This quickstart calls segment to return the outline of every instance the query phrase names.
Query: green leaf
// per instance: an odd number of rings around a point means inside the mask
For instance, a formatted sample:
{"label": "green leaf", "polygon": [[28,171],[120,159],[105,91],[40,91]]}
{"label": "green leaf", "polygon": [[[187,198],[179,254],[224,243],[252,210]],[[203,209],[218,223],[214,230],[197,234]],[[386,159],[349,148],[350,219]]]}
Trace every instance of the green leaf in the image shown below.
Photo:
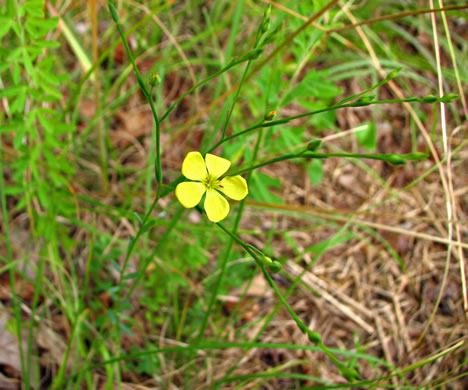
{"label": "green leaf", "polygon": [[141,234],[143,234],[147,232],[150,228],[156,224],[156,219],[152,219],[144,225],[141,229]]}
{"label": "green leaf", "polygon": [[143,222],[142,219],[139,214],[135,211],[133,213],[136,217],[140,224],[141,226]]}
{"label": "green leaf", "polygon": [[6,195],[15,196],[19,195],[24,194],[25,190],[25,188],[21,186],[10,186],[12,185],[5,187],[5,193]]}
{"label": "green leaf", "polygon": [[343,232],[335,235],[331,238],[320,242],[319,243],[309,247],[306,249],[306,253],[313,253],[321,255],[327,250],[334,247],[344,243],[348,241],[353,238],[353,233],[349,232]]}
{"label": "green leaf", "polygon": [[[333,128],[336,124],[336,112],[332,111],[328,111],[311,116],[308,121],[313,126],[318,129],[326,129]],[[322,101],[316,101],[314,102],[303,99],[299,99],[296,101],[309,111],[314,111],[326,108],[328,106]]]}
{"label": "green leaf", "polygon": [[32,77],[34,84],[37,84],[37,78],[36,73],[33,66],[32,61],[27,49],[25,48],[24,47],[22,51],[23,55],[23,59],[25,68],[27,73]]}
{"label": "green leaf", "polygon": [[249,186],[249,192],[252,197],[261,202],[278,203],[282,204],[283,203],[282,199],[273,194],[269,188],[270,187],[277,188],[281,188],[281,182],[278,178],[273,178],[263,173],[259,172],[253,172],[251,178],[251,183]]}
{"label": "green leaf", "polygon": [[68,182],[64,177],[64,176],[56,172],[52,169],[49,168],[48,174],[53,181],[55,186],[60,188],[61,187],[66,187],[70,184]]}
{"label": "green leaf", "polygon": [[140,272],[131,272],[133,273],[129,273],[125,275],[122,279],[124,280],[128,280],[135,279],[140,275]]}
{"label": "green leaf", "polygon": [[307,171],[312,185],[316,185],[320,183],[323,178],[323,166],[321,161],[317,159],[313,159],[308,165],[307,167]]}
{"label": "green leaf", "polygon": [[10,107],[11,113],[22,113],[24,110],[26,102],[26,93],[24,89],[23,88],[18,94],[16,98],[12,102]]}
{"label": "green leaf", "polygon": [[50,18],[46,19],[42,18],[32,17],[27,20],[27,21],[25,25],[28,25],[33,27],[40,31],[42,34],[42,32],[46,33],[56,28],[58,23],[58,18]]}
{"label": "green leaf", "polygon": [[333,98],[343,93],[342,89],[331,82],[325,79],[327,73],[323,72],[310,71],[304,78],[285,98],[283,103],[286,105],[298,97],[313,97],[322,99]]}
{"label": "green leaf", "polygon": [[[6,62],[5,62],[1,64],[0,65],[0,73],[2,73],[11,66],[10,65],[10,64]],[[2,54],[0,51],[0,58],[2,58]]]}
{"label": "green leaf", "polygon": [[60,86],[60,80],[52,73],[44,69],[41,69],[39,66],[38,71],[39,75],[41,79],[45,81],[49,84],[53,86]]}
{"label": "green leaf", "polygon": [[25,3],[24,7],[26,12],[30,15],[34,17],[43,18],[44,16],[44,10],[43,12],[44,6],[44,1],[42,0],[30,0]]}
{"label": "green leaf", "polygon": [[50,208],[50,199],[51,201],[50,194],[50,186],[39,185],[37,188],[37,192],[40,203],[46,208]]}
{"label": "green leaf", "polygon": [[33,42],[33,44],[41,48],[56,48],[60,47],[60,43],[56,41],[42,40],[37,40]]}
{"label": "green leaf", "polygon": [[374,151],[377,146],[377,135],[375,123],[372,120],[367,122],[363,123],[355,133],[355,135],[359,145],[370,151]]}
{"label": "green leaf", "polygon": [[42,112],[38,112],[38,117],[39,121],[45,130],[51,134],[54,134],[54,125],[52,121],[51,121],[42,114]]}
{"label": "green leaf", "polygon": [[10,19],[6,17],[0,17],[0,38],[2,38],[9,30],[13,24],[13,20]]}
{"label": "green leaf", "polygon": [[20,47],[17,48],[12,50],[8,55],[6,59],[9,62],[13,62],[17,59],[19,59],[22,53],[22,48]]}
{"label": "green leaf", "polygon": [[13,82],[16,85],[20,84],[21,76],[21,68],[19,64],[18,63],[14,63],[13,68],[11,74]]}
{"label": "green leaf", "polygon": [[26,87],[22,85],[21,86],[17,86],[1,89],[0,90],[0,98],[5,97],[12,97],[16,96],[20,93],[24,91],[25,91]]}
{"label": "green leaf", "polygon": [[52,87],[51,87],[45,83],[41,83],[40,86],[49,96],[50,94],[49,98],[52,99],[48,101],[51,101],[58,100],[62,98],[62,94],[56,89]]}
{"label": "green leaf", "polygon": [[11,119],[8,124],[2,125],[0,125],[0,134],[2,133],[6,133],[12,131],[21,131],[21,129],[24,129],[24,121],[21,119]]}
{"label": "green leaf", "polygon": [[35,60],[42,54],[43,54],[43,49],[42,49],[38,47],[30,46],[26,46],[26,49],[31,56],[32,59]]}

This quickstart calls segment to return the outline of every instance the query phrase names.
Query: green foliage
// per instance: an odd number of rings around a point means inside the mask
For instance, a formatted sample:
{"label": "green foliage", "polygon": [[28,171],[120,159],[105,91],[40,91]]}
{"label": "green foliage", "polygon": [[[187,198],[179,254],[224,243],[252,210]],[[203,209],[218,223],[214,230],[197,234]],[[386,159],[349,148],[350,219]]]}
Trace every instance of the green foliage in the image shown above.
{"label": "green foliage", "polygon": [[[58,19],[47,17],[44,13],[45,2],[33,0],[20,3],[8,1],[1,8],[3,24],[0,35],[7,44],[0,53],[0,61],[3,65],[0,74],[0,78],[4,87],[0,92],[0,96],[7,98],[9,110],[7,124],[0,124],[0,132],[7,134],[14,134],[13,143],[16,154],[12,165],[14,185],[8,187],[9,194],[19,194],[17,206],[17,211],[29,206],[34,199],[38,200],[40,206],[46,209],[57,208],[56,212],[67,215],[73,210],[73,205],[68,202],[54,200],[54,189],[68,189],[75,170],[68,157],[60,152],[68,146],[69,138],[75,128],[66,122],[65,113],[60,108],[63,96],[59,89],[70,77],[66,74],[58,74],[55,65],[54,51],[60,44],[48,38],[48,34],[56,28]],[[41,218],[40,214],[35,216]]]}
{"label": "green foliage", "polygon": [[311,162],[307,164],[307,171],[312,185],[316,185],[320,183],[322,181],[323,177],[323,166],[321,161],[317,159],[311,161]]}
{"label": "green foliage", "polygon": [[360,125],[358,129],[355,134],[359,145],[370,151],[376,150],[377,144],[377,135],[376,126],[374,121],[370,121]]}

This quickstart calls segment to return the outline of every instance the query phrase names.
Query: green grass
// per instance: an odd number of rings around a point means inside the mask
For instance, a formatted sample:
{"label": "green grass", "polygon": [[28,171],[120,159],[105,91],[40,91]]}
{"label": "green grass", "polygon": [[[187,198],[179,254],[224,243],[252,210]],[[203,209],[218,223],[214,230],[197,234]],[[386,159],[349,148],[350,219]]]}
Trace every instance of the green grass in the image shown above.
{"label": "green grass", "polygon": [[[419,4],[390,1],[356,2],[327,1],[274,3],[246,1],[115,2],[115,8],[58,2],[8,0],[0,6],[0,196],[2,223],[0,230],[0,295],[4,329],[17,340],[15,358],[7,361],[0,353],[1,374],[15,378],[25,388],[79,389],[123,389],[133,385],[163,388],[211,389],[274,388],[308,389],[349,388],[464,388],[466,362],[466,294],[464,258],[466,221],[465,186],[467,108],[463,94],[468,78],[466,67],[466,7],[437,14],[436,41],[430,13],[417,14]],[[249,185],[249,197],[232,204],[227,219],[217,224],[208,221],[202,206],[186,211],[173,194],[186,153],[195,150],[213,153],[233,162],[228,175],[243,174]],[[395,18],[357,27],[348,25],[394,13]],[[97,17],[99,34],[92,38],[92,17]],[[157,71],[162,82],[150,86],[149,77]],[[467,5],[458,1],[446,4],[436,0],[434,7]],[[273,119],[265,117],[272,109],[278,113]]]}

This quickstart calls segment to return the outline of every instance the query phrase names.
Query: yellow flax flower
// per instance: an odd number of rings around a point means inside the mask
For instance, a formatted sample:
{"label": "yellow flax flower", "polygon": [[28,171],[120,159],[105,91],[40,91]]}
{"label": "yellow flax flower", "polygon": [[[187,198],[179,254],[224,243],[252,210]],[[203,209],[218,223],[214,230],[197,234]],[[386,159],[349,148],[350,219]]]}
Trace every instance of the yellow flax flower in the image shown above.
{"label": "yellow flax flower", "polygon": [[186,208],[192,208],[199,204],[206,191],[204,206],[208,219],[213,222],[218,222],[224,219],[228,215],[230,207],[228,201],[219,193],[221,192],[234,200],[242,200],[248,194],[248,190],[246,180],[239,175],[231,177],[221,177],[229,169],[231,162],[223,158],[207,153],[204,160],[202,156],[199,152],[194,151],[188,153],[183,162],[182,167],[182,174],[192,182],[183,182],[177,185],[175,192],[177,198],[182,205]]}

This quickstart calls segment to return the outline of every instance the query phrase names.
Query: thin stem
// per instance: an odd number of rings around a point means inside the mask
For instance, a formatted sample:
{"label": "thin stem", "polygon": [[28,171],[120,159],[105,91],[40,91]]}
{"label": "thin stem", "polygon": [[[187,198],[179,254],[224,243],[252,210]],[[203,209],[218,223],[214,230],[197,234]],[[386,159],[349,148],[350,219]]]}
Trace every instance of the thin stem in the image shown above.
{"label": "thin stem", "polygon": [[[143,234],[145,226],[151,214],[157,203],[160,198],[160,187],[158,187],[157,193],[154,200],[149,209],[145,214],[142,220],[141,225],[136,235],[130,242],[127,251],[123,266],[120,273],[118,285],[120,286],[125,275],[125,272],[127,268],[130,257],[137,242],[141,235]],[[120,298],[119,303],[122,302]]]}
{"label": "thin stem", "polygon": [[281,302],[297,325],[302,332],[307,335],[310,341],[318,346],[332,361],[347,380],[352,381],[360,377],[359,375],[355,370],[345,366],[323,342],[319,333],[309,329],[297,315],[291,307],[266,269],[263,263],[249,246],[238,237],[232,233],[221,223],[217,223],[217,226],[230,236],[236,242],[243,247],[245,251],[251,255],[261,269],[265,277],[277,295]]}
{"label": "thin stem", "polygon": [[[100,86],[99,67],[96,67],[94,71],[94,105],[96,108],[96,116],[99,117],[97,123],[98,139],[101,173],[101,182],[103,190],[106,193],[108,189],[107,164],[108,157],[105,128],[103,123],[102,116],[100,116],[101,109]],[[92,33],[92,54],[94,63],[98,62],[99,58],[98,39],[98,28],[97,11],[96,0],[88,0],[89,13],[91,21]]]}
{"label": "thin stem", "polygon": [[151,92],[146,88],[145,83],[138,68],[136,64],[132,53],[130,49],[121,25],[115,7],[111,1],[108,2],[109,9],[113,18],[115,22],[120,36],[133,67],[139,85],[143,93],[149,102],[156,125],[156,159],[155,168],[156,178],[159,185],[162,183],[162,167],[161,163],[160,142],[160,122],[154,103],[152,96],[152,90]]}
{"label": "thin stem", "polygon": [[[232,238],[228,243],[221,265],[219,274],[215,284],[207,310],[197,336],[196,342],[199,342],[205,331],[208,322],[208,318],[211,313],[217,297],[219,289],[227,269],[227,263],[230,257],[234,242]],[[225,136],[225,135],[234,107],[239,95],[240,91],[248,72],[252,60],[249,60],[243,74],[229,111],[224,124],[221,137],[222,140]],[[233,234],[236,234],[238,229],[245,204],[245,197],[240,203],[236,216],[232,230]],[[261,139],[261,133],[259,133],[254,151],[252,160],[255,161],[257,156]],[[261,30],[263,23],[262,19],[262,23],[259,27],[253,49],[257,47],[259,39],[261,35]],[[248,184],[250,179],[250,173],[246,183]]]}
{"label": "thin stem", "polygon": [[158,184],[158,187],[160,187],[162,183],[162,166],[161,162],[160,139],[160,121],[154,103],[152,96],[153,96],[153,86],[150,97],[148,98],[155,122],[156,130],[156,153],[155,168],[155,172],[156,180]]}
{"label": "thin stem", "polygon": [[293,116],[269,122],[262,121],[255,125],[224,138],[222,138],[207,151],[210,152],[214,150],[222,144],[233,139],[251,132],[258,129],[287,123],[293,120],[322,113],[336,110],[342,108],[349,108],[366,106],[378,104],[391,103],[400,103],[421,102],[425,103],[429,102],[432,103],[444,101],[451,101],[454,96],[448,95],[441,98],[432,97],[418,98],[415,97],[411,98],[399,99],[381,100],[361,101],[345,104],[336,104],[329,107]]}
{"label": "thin stem", "polygon": [[154,256],[161,251],[161,250],[168,242],[168,238],[174,228],[181,217],[185,209],[180,206],[178,210],[177,210],[163,235],[160,238],[157,244],[154,248],[152,253],[147,258],[140,270],[138,275],[130,287],[128,291],[123,297],[122,301],[131,296],[133,292],[145,274],[146,270]]}
{"label": "thin stem", "polygon": [[161,118],[161,122],[164,121],[182,99],[189,94],[212,79],[220,75],[226,71],[234,65],[229,65],[209,76],[205,79],[199,82],[181,95],[169,108],[162,116]]}

